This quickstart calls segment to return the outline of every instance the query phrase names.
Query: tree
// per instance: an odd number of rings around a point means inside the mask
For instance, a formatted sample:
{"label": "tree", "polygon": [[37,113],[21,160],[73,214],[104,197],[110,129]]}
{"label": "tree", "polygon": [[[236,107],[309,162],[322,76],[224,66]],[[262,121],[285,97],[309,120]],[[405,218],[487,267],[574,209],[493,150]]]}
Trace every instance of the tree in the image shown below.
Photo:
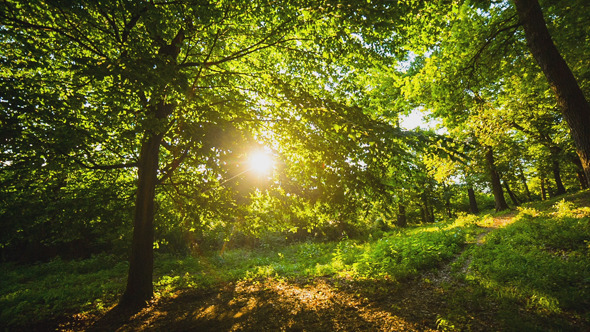
{"label": "tree", "polygon": [[[37,109],[44,114],[57,110],[63,114],[85,114],[97,120],[93,139],[60,151],[63,155],[92,168],[114,169],[121,167],[137,167],[137,186],[128,282],[121,303],[127,305],[141,305],[152,296],[152,286],[155,198],[157,184],[170,180],[173,173],[184,162],[220,158],[224,142],[215,141],[212,135],[234,128],[245,131],[249,124],[248,108],[259,95],[248,92],[248,87],[256,89],[257,82],[248,83],[246,77],[252,81],[262,79],[259,71],[266,70],[253,56],[257,53],[268,52],[270,48],[295,42],[294,35],[288,36],[298,23],[296,10],[273,7],[271,3],[225,2],[212,4],[183,1],[172,3],[129,3],[105,1],[100,3],[71,2],[66,5],[54,3],[2,3],[3,40],[28,69],[22,77],[39,71],[45,81],[56,80],[57,89],[45,88],[46,94],[26,101],[22,92],[15,93],[9,108],[24,104]],[[113,143],[120,144],[128,137],[133,137],[118,155],[107,157],[104,151],[96,148],[107,135],[116,136]],[[18,82],[20,74],[13,72],[3,77]],[[59,145],[52,144],[48,148],[59,151]],[[83,123],[73,122],[72,127],[81,127]],[[55,121],[65,118],[60,114]]]}
{"label": "tree", "polygon": [[577,151],[587,179],[590,179],[590,106],[578,84],[572,72],[555,45],[547,28],[540,5],[537,0],[514,0],[515,5],[521,22],[524,28],[528,46],[535,59],[541,68],[557,98],[559,107],[570,128],[573,139],[576,143]]}
{"label": "tree", "polygon": [[508,206],[503,195],[503,192],[499,174],[497,172],[492,148],[488,146],[489,147],[485,147],[485,156],[490,177],[492,189],[495,201],[495,207],[496,211],[500,211],[508,209]]}
{"label": "tree", "polygon": [[470,187],[469,189],[468,187],[468,195],[469,199],[470,211],[472,214],[479,214],[479,211],[475,195],[474,189]]}

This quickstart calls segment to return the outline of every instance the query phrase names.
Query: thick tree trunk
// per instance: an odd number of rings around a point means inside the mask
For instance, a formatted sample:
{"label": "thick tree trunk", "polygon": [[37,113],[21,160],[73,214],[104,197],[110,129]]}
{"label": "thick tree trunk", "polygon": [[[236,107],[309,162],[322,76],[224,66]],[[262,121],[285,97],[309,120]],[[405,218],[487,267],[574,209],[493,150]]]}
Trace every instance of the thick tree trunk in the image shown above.
{"label": "thick tree trunk", "polygon": [[[153,272],[153,245],[154,239],[155,189],[158,181],[159,159],[159,152],[163,134],[156,129],[147,131],[140,153],[138,167],[138,185],[136,199],[132,245],[129,263],[129,271],[126,289],[119,305],[132,307],[143,305],[152,298],[153,294],[152,276]],[[174,106],[162,101],[152,109],[154,117],[160,121],[165,120],[172,112]]]}
{"label": "thick tree trunk", "polygon": [[587,180],[584,172],[580,170],[578,170],[577,173],[577,177],[580,184],[580,188],[581,190],[588,189],[588,182]]}
{"label": "thick tree trunk", "polygon": [[528,46],[533,56],[541,68],[557,98],[558,105],[571,130],[571,134],[576,144],[577,152],[580,158],[587,179],[590,179],[590,106],[570,69],[553,42],[546,25],[538,0],[514,0],[519,17],[524,28]]}
{"label": "thick tree trunk", "polygon": [[[155,189],[158,181],[159,159],[159,152],[164,134],[159,126],[163,125],[174,109],[174,105],[166,102],[164,95],[160,102],[148,109],[148,116],[153,116],[156,121],[156,128],[151,128],[146,131],[139,158],[138,169],[138,185],[136,199],[132,245],[129,263],[129,271],[126,289],[118,305],[132,307],[145,305],[153,296],[153,245],[154,239]],[[160,46],[159,53],[167,63],[175,63],[184,39],[184,30],[180,29],[170,44]]]}
{"label": "thick tree trunk", "polygon": [[120,302],[121,306],[141,306],[151,299],[153,295],[152,275],[153,273],[154,207],[155,189],[157,181],[157,177],[159,156],[159,148],[161,143],[162,135],[156,135],[148,133],[146,138],[142,145],[138,166],[138,186],[136,196],[133,235],[128,278],[126,289]]}
{"label": "thick tree trunk", "polygon": [[396,223],[398,227],[406,227],[407,225],[407,220],[406,216],[405,205],[404,205],[400,203],[399,206],[397,218],[397,223]]}
{"label": "thick tree trunk", "polygon": [[501,183],[499,175],[496,169],[493,155],[493,151],[491,147],[486,147],[486,153],[485,155],[491,182],[492,187],[492,191],[495,201],[495,210],[500,211],[505,210],[509,208],[504,197]]}
{"label": "thick tree trunk", "polygon": [[513,193],[508,184],[506,181],[503,181],[504,187],[509,195],[510,198],[515,206],[519,206],[520,204],[519,200],[515,194]]}
{"label": "thick tree trunk", "polygon": [[479,212],[479,211],[475,195],[473,188],[468,188],[468,195],[469,199],[470,211],[472,214],[478,214]]}
{"label": "thick tree trunk", "polygon": [[547,197],[546,182],[544,177],[541,177],[541,184],[540,182],[541,188],[541,196],[542,200],[547,200]]}
{"label": "thick tree trunk", "polygon": [[580,184],[580,189],[588,189],[589,185],[588,179],[587,178],[584,172],[581,161],[577,155],[571,156],[571,160],[574,165],[576,165],[577,171],[577,177]]}

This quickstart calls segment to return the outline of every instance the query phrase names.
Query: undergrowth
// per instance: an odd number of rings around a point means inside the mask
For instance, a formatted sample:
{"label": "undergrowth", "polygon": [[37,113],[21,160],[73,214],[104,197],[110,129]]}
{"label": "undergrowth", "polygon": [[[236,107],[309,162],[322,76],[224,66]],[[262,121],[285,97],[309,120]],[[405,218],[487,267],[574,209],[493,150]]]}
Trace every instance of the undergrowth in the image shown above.
{"label": "undergrowth", "polygon": [[[576,198],[566,200],[553,201],[551,209],[546,210],[534,204],[520,209],[513,224],[489,233],[482,245],[468,245],[476,242],[479,234],[493,223],[492,216],[460,215],[456,220],[391,231],[378,238],[363,242],[347,239],[336,242],[306,242],[272,248],[266,247],[253,250],[239,249],[228,250],[222,256],[217,252],[196,256],[181,257],[170,255],[156,255],[154,281],[156,297],[167,297],[181,290],[193,288],[212,288],[224,283],[263,278],[310,278],[325,276],[362,280],[392,280],[400,282],[440,266],[463,252],[462,257],[454,264],[466,264],[468,269],[458,271],[474,293],[449,294],[448,303],[457,302],[474,294],[490,294],[501,302],[510,301],[527,310],[547,314],[558,314],[564,311],[577,312],[581,320],[589,321],[590,290],[590,208],[578,208]],[[126,281],[127,263],[113,256],[101,255],[89,259],[74,261],[55,260],[48,263],[30,265],[0,264],[0,328],[22,327],[77,313],[98,314],[111,308],[120,296]],[[440,326],[462,326],[461,320],[466,316],[458,311],[457,316],[440,316]]]}
{"label": "undergrowth", "polygon": [[[398,280],[418,274],[422,271],[434,268],[457,253],[465,243],[466,235],[472,233],[474,224],[469,220],[409,228],[405,230],[387,233],[381,238],[363,243],[347,239],[337,242],[305,242],[277,248],[260,248],[255,250],[237,249],[226,251],[222,257],[217,252],[195,257],[179,257],[171,255],[156,255],[154,281],[156,297],[165,297],[180,290],[190,288],[208,288],[223,283],[263,277],[280,278],[295,278],[334,275],[351,278],[368,279],[380,278]],[[126,279],[127,263],[109,255],[100,255],[87,260],[67,261],[57,259],[47,263],[24,266],[3,263],[0,268],[0,277],[2,281],[0,288],[0,326],[19,326],[24,322],[31,324],[74,313],[97,313],[104,312],[115,304],[123,289]]]}
{"label": "undergrowth", "polygon": [[[538,209],[545,207],[549,203],[531,204],[519,209],[513,223],[486,236],[482,245],[472,247],[462,255],[469,258],[467,274],[461,277],[472,285],[481,288],[480,294],[484,293],[493,298],[505,308],[515,308],[512,312],[505,311],[501,317],[507,327],[518,327],[527,330],[545,329],[549,326],[563,330],[574,330],[578,328],[573,322],[590,322],[590,242],[590,207],[578,207],[570,201],[563,199],[553,202],[551,209]],[[523,317],[523,308],[530,316],[528,320]]]}

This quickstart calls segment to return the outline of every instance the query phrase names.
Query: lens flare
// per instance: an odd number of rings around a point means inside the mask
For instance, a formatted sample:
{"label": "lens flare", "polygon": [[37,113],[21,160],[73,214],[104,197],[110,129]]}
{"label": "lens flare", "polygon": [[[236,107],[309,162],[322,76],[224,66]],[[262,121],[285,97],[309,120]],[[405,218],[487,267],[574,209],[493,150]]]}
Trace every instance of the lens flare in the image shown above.
{"label": "lens flare", "polygon": [[271,170],[273,165],[272,158],[269,153],[262,151],[256,151],[250,156],[249,161],[250,170],[254,172],[259,175],[267,174]]}

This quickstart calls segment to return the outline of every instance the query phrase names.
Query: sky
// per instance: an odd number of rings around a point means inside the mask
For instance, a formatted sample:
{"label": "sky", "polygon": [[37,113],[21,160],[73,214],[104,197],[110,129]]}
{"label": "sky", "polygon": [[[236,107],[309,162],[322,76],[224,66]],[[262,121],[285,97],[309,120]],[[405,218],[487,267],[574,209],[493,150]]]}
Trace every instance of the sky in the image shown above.
{"label": "sky", "polygon": [[417,128],[415,127],[419,127],[422,129],[436,129],[436,126],[441,122],[434,120],[425,120],[422,118],[428,114],[422,112],[418,109],[414,109],[408,116],[401,116],[400,121],[400,126],[405,129],[410,130]]}

